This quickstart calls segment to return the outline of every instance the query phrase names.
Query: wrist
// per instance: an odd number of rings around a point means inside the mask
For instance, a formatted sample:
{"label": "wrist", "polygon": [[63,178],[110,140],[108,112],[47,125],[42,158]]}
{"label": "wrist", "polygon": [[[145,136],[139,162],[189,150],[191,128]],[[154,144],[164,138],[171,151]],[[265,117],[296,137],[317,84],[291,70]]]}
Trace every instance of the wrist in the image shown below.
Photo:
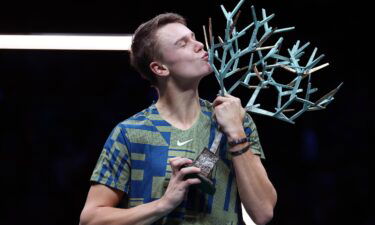
{"label": "wrist", "polygon": [[[237,146],[230,149],[230,155],[231,153],[232,157],[235,157],[241,155],[248,151],[250,148],[250,143],[248,142],[242,144],[238,144],[242,146]],[[239,147],[241,148],[238,148]]]}
{"label": "wrist", "polygon": [[156,210],[158,213],[159,214],[165,215],[169,213],[174,209],[168,202],[164,197],[161,198],[155,201],[157,201],[156,208]]}
{"label": "wrist", "polygon": [[228,139],[228,142],[232,142],[243,138],[246,138],[246,135],[243,129],[236,129],[231,131],[226,134]]}

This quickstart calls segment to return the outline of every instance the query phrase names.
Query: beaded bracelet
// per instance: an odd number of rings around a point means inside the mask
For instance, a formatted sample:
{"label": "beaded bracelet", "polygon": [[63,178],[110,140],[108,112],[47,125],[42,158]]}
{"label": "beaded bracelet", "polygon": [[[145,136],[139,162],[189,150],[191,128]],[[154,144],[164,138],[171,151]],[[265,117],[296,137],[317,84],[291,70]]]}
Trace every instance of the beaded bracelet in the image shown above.
{"label": "beaded bracelet", "polygon": [[239,150],[234,152],[230,152],[231,155],[234,156],[238,156],[246,152],[250,149],[250,143],[246,145],[246,146]]}
{"label": "beaded bracelet", "polygon": [[248,139],[246,136],[245,138],[237,139],[230,142],[228,142],[229,147],[230,146],[233,146],[244,143],[248,141]]}

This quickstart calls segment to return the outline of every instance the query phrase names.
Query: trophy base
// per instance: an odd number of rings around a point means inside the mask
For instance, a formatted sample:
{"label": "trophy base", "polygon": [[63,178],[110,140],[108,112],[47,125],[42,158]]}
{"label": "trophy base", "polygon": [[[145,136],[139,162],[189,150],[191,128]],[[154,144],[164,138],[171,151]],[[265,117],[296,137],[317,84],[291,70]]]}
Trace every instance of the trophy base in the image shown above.
{"label": "trophy base", "polygon": [[215,154],[210,151],[206,148],[204,148],[204,149],[198,156],[191,166],[197,167],[201,169],[201,172],[197,174],[189,174],[185,176],[185,179],[193,178],[197,178],[200,179],[201,183],[196,185],[202,192],[206,193],[211,195],[215,193],[216,190],[213,183],[209,178],[212,171],[216,163],[219,159],[219,157]]}

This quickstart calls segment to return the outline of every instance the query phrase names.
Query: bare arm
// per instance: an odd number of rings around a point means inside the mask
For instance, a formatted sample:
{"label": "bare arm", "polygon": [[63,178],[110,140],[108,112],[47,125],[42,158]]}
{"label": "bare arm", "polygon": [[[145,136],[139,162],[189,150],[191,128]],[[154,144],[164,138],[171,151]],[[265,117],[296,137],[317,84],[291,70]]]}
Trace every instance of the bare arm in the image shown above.
{"label": "bare arm", "polygon": [[[234,166],[239,194],[244,207],[256,224],[264,224],[271,220],[273,216],[273,210],[275,206],[277,198],[276,192],[272,184],[268,178],[267,174],[261,162],[260,157],[254,154],[250,150],[241,155],[233,157],[232,161]],[[229,95],[224,97],[218,96],[214,101],[215,115],[224,132],[227,136],[229,141],[246,137],[242,124],[245,112],[239,99]],[[234,152],[239,150],[246,146],[249,143],[242,143],[229,148],[229,151]]]}
{"label": "bare arm", "polygon": [[[250,150],[241,155],[233,157],[232,160],[236,175],[237,186],[241,200],[246,210],[253,219],[256,224],[265,224],[273,218],[273,210],[276,204],[277,196],[275,189],[270,181],[258,155],[253,154]],[[232,147],[229,151],[236,151],[245,145],[247,143]]]}
{"label": "bare arm", "polygon": [[172,169],[172,175],[166,191],[162,198],[149,203],[144,204],[131,208],[125,209],[115,208],[122,198],[124,193],[101,184],[93,185],[90,188],[86,202],[80,218],[80,225],[139,225],[144,225],[151,224],[169,213],[181,203],[185,196],[190,185],[200,183],[200,180],[196,178],[184,180],[184,176],[187,174],[196,173],[200,172],[200,169],[195,167],[188,167],[180,170],[181,166],[192,163],[191,160],[184,158],[177,157],[170,160],[170,162]]}
{"label": "bare arm", "polygon": [[81,214],[80,225],[91,224],[109,224],[107,225],[116,224],[150,224],[163,216],[166,209],[164,209],[161,199],[129,209],[114,208],[120,201],[123,195],[123,192],[113,189],[101,184],[95,184],[97,185],[92,185],[89,191],[85,206]]}

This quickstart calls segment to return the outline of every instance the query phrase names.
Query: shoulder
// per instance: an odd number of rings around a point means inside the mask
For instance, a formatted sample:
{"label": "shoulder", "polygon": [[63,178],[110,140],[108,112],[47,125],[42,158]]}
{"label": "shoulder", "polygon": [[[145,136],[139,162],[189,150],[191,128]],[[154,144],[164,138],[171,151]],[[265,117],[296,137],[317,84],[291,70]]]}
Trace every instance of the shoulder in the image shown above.
{"label": "shoulder", "polygon": [[132,135],[134,133],[138,134],[146,132],[148,130],[152,130],[154,129],[152,123],[150,119],[152,112],[152,106],[149,107],[133,115],[122,121],[117,123],[112,130],[110,134],[110,139],[115,140],[122,142],[127,142]]}
{"label": "shoulder", "polygon": [[124,120],[117,124],[117,128],[118,127],[123,130],[125,130],[129,128],[141,128],[144,126],[148,126],[150,125],[150,121],[152,117],[153,111],[153,107],[151,104],[151,106],[139,112]]}
{"label": "shoulder", "polygon": [[141,140],[145,133],[156,130],[152,123],[150,119],[150,115],[152,115],[152,108],[151,106],[147,108],[116,124],[116,125],[112,130],[109,136],[105,145],[111,146],[109,148],[114,144],[118,144],[119,143],[127,146],[127,148],[130,148],[133,142],[142,143],[138,140]]}

